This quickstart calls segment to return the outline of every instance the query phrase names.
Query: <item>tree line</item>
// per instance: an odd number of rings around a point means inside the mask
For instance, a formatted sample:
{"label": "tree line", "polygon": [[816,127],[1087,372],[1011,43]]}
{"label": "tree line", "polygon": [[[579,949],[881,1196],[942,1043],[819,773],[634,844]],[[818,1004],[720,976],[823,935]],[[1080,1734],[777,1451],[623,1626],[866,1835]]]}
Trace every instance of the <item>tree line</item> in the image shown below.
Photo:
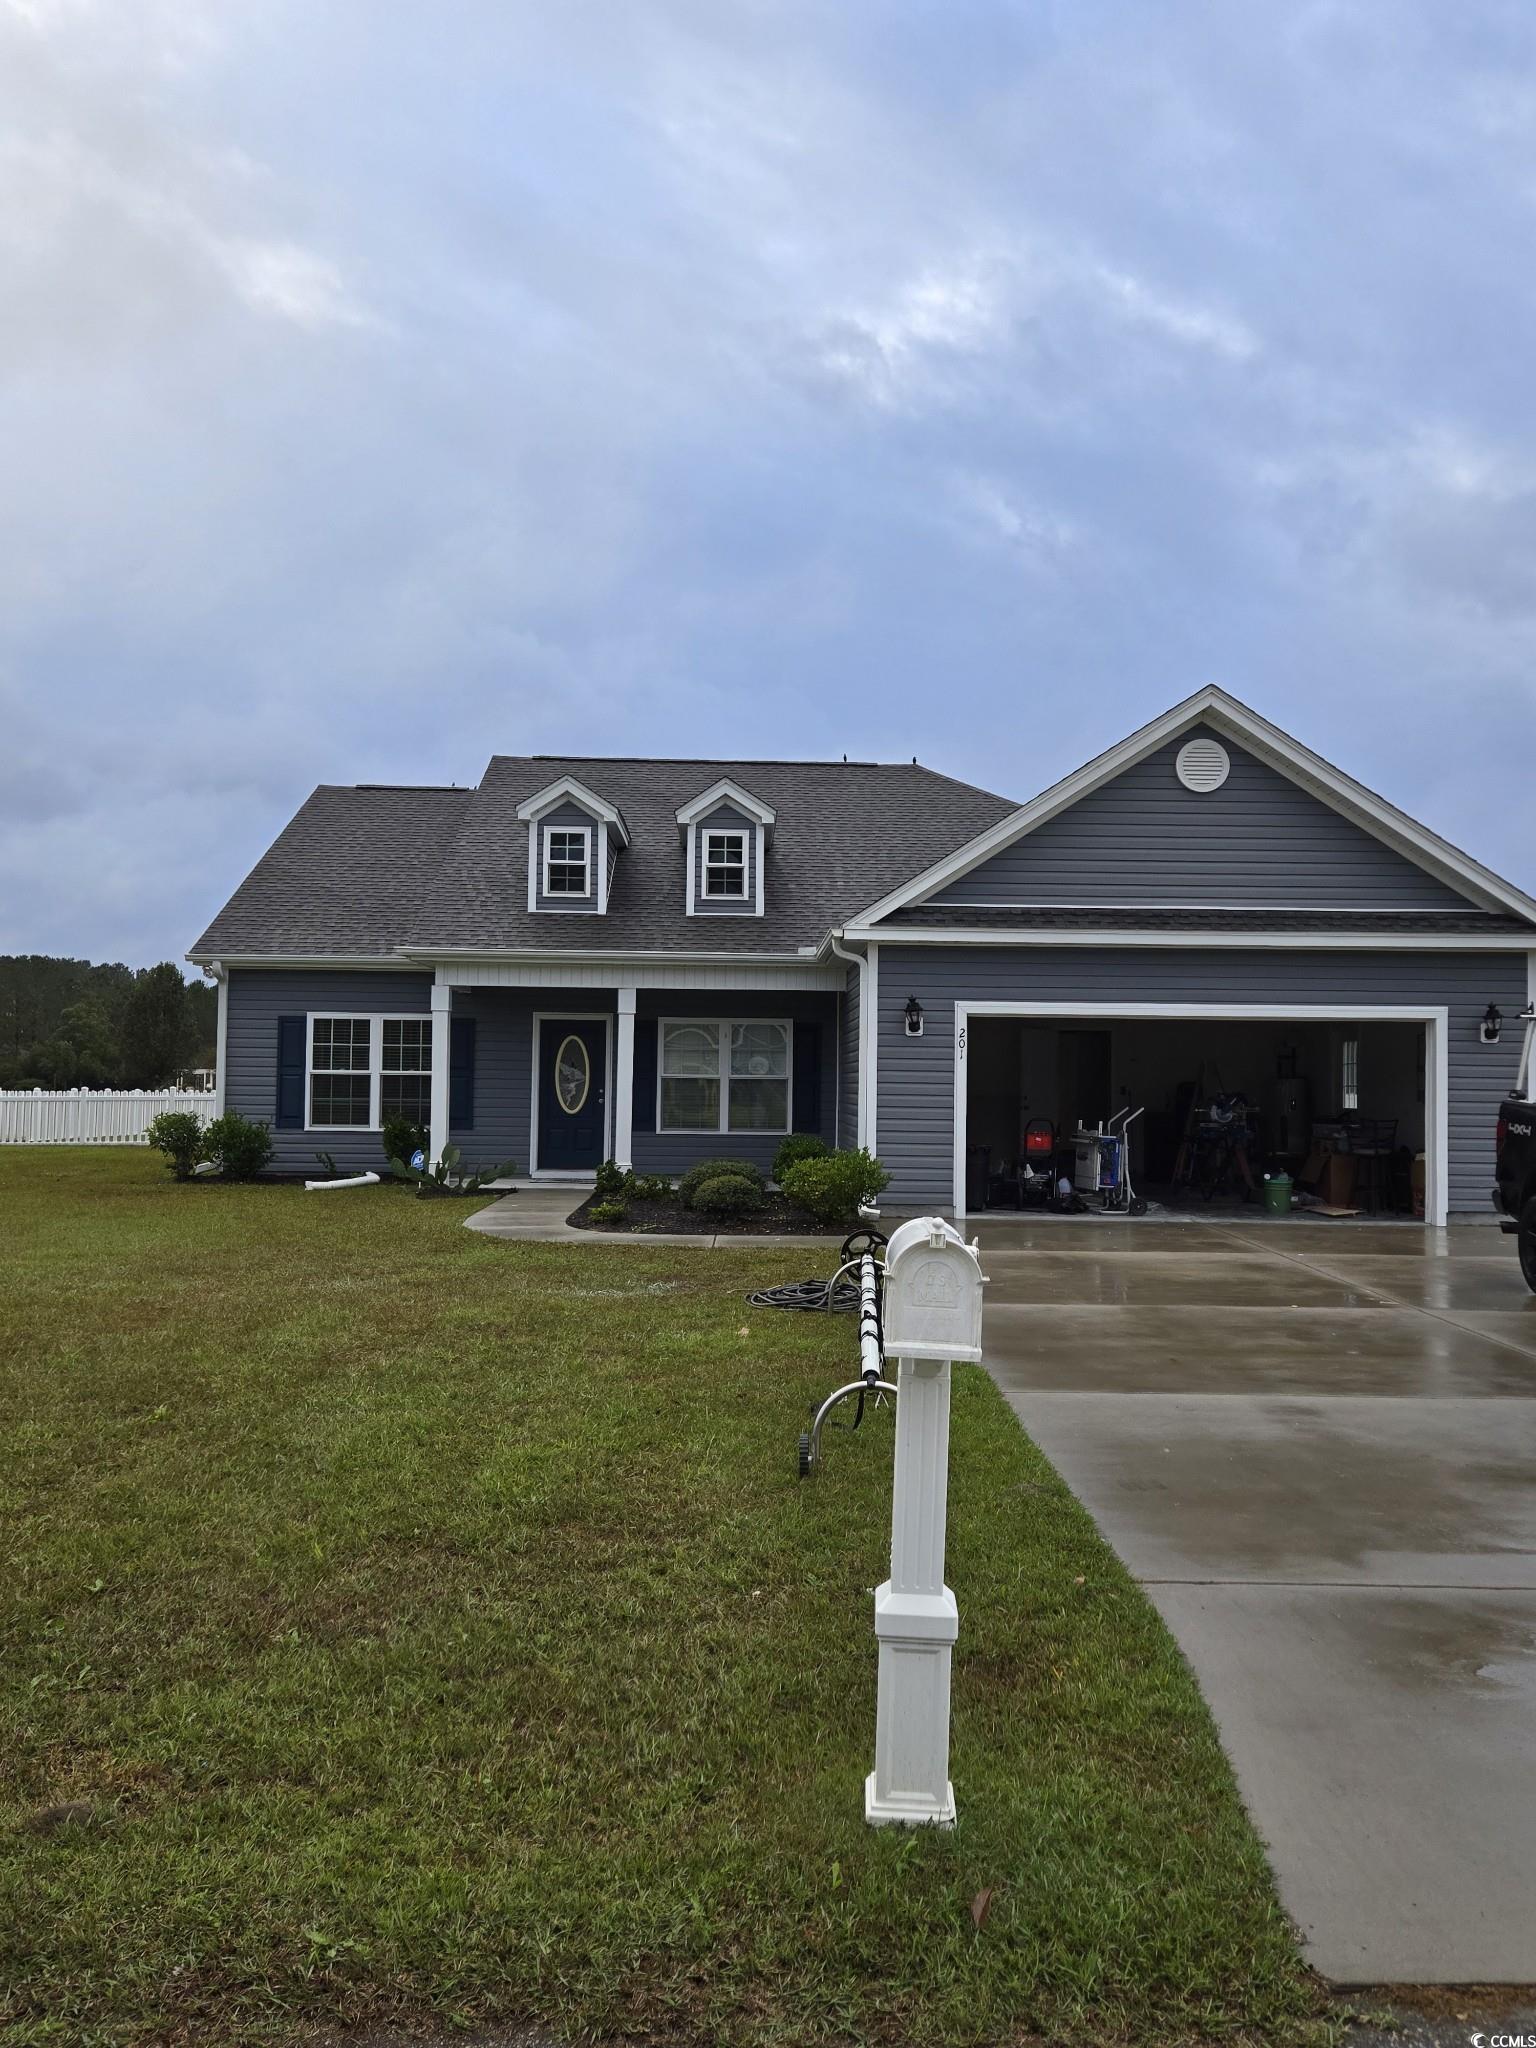
{"label": "tree line", "polygon": [[160,1088],[215,1060],[217,1001],[215,988],[204,982],[187,983],[174,961],[135,971],[125,965],[37,955],[0,956],[0,1088],[72,1087]]}

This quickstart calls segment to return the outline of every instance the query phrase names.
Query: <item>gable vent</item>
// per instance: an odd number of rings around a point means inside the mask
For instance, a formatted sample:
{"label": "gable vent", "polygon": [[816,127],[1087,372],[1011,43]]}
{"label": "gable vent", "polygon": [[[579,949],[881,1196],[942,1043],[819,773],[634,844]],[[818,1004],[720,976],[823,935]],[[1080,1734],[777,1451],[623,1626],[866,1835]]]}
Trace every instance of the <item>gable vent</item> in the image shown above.
{"label": "gable vent", "polygon": [[1185,744],[1176,757],[1176,774],[1185,787],[1197,793],[1207,793],[1222,787],[1230,772],[1230,758],[1220,743],[1210,738],[1198,737]]}

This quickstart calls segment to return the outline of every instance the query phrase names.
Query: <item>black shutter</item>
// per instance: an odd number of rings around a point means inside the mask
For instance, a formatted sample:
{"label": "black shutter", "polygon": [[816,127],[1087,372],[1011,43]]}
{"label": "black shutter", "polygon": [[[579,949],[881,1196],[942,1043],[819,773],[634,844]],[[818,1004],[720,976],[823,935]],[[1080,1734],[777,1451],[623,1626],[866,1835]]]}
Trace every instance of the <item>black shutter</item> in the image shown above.
{"label": "black shutter", "polygon": [[301,1129],[305,1122],[306,1017],[299,1016],[280,1016],[277,1020],[277,1054],[276,1095],[274,1124],[277,1129]]}
{"label": "black shutter", "polygon": [[796,1023],[793,1027],[793,1130],[797,1133],[821,1134],[821,1027],[815,1023]]}
{"label": "black shutter", "polygon": [[656,1110],[658,1035],[658,1020],[637,1017],[634,1032],[634,1059],[632,1129],[636,1132],[653,1133],[656,1129]]}
{"label": "black shutter", "polygon": [[449,1123],[452,1130],[468,1131],[474,1129],[475,1093],[475,1018],[467,1016],[451,1019],[449,1082]]}

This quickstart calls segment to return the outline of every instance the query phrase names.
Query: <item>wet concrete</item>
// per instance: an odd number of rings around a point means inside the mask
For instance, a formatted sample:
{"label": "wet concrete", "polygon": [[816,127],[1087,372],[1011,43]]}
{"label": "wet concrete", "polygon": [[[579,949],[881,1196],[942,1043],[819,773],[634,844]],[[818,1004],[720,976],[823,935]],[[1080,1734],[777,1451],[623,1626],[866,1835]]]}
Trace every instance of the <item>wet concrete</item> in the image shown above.
{"label": "wet concrete", "polygon": [[1530,1983],[1536,1976],[1536,1357],[1536,1308],[1503,1241],[1482,1232],[1403,1232],[1408,1249],[1384,1252],[1363,1227],[1358,1257],[1321,1226],[1293,1226],[1256,1247],[1248,1230],[1217,1250],[1184,1240],[1161,1257],[1093,1249],[1069,1259],[1052,1245],[988,1253],[987,1364],[1007,1397],[1164,1614],[1201,1680],[1311,1962],[1337,1983]]}

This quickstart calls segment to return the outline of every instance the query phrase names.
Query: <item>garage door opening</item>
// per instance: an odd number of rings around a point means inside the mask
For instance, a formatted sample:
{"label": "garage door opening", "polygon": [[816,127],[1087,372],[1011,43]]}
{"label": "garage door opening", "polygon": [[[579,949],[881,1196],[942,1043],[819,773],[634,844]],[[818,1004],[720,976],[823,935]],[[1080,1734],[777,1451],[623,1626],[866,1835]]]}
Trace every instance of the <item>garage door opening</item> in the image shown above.
{"label": "garage door opening", "polygon": [[1075,1134],[1127,1109],[1145,1112],[1130,1125],[1129,1165],[1136,1188],[1158,1212],[1266,1216],[1265,1175],[1290,1175],[1301,1206],[1345,1218],[1437,1217],[1435,1019],[1428,1017],[1324,1014],[1267,1017],[1208,1015],[989,1014],[970,1012],[964,1050],[964,1210],[970,1214],[1029,1206],[1030,1189],[1021,1162],[1072,1178]]}

